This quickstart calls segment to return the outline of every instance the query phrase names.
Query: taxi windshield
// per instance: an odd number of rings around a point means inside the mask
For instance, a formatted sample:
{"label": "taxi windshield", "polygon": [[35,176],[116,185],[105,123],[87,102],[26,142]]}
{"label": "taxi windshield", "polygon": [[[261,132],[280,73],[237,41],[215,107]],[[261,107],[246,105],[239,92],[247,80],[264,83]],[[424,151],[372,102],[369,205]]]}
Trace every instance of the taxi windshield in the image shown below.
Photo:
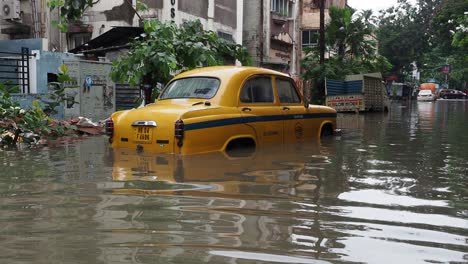
{"label": "taxi windshield", "polygon": [[160,99],[190,98],[211,99],[216,93],[218,89],[220,84],[219,80],[215,78],[203,77],[190,77],[176,80],[170,83],[160,96]]}

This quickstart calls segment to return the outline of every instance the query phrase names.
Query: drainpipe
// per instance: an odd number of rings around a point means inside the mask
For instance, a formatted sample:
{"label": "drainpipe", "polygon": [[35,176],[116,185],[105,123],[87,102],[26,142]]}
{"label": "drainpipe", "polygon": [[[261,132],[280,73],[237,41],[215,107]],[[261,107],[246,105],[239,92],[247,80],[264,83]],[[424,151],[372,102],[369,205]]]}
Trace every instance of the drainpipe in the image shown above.
{"label": "drainpipe", "polygon": [[261,0],[261,5],[260,24],[260,40],[259,44],[260,54],[260,67],[263,67],[264,59],[264,19],[264,0]]}
{"label": "drainpipe", "polygon": [[320,65],[323,65],[325,60],[324,58],[325,50],[325,21],[324,14],[325,4],[325,0],[320,0],[320,25],[319,34],[320,34],[319,38],[319,42],[320,60]]}

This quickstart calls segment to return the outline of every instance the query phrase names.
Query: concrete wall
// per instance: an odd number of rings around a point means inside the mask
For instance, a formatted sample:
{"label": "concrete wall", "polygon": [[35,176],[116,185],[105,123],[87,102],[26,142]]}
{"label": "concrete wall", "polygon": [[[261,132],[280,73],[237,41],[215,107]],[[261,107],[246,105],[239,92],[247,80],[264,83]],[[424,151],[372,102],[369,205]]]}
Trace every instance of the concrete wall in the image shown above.
{"label": "concrete wall", "polygon": [[[41,101],[45,100],[45,101],[49,100],[49,95],[47,94],[13,94],[12,93],[11,98],[16,101],[19,102],[21,108],[23,109],[27,109],[32,108],[33,103],[34,101],[38,101],[39,102],[39,106],[42,106]],[[57,111],[58,112],[50,117],[61,120],[64,118],[64,109],[63,105],[61,105],[56,108]]]}
{"label": "concrete wall", "polygon": [[163,0],[142,0],[143,3],[147,5],[150,9],[162,9],[164,5]]}
{"label": "concrete wall", "polygon": [[235,28],[237,27],[237,3],[236,1],[226,0],[215,0],[215,7],[214,18],[215,22]]}
{"label": "concrete wall", "polygon": [[42,51],[34,58],[35,62],[31,63],[31,73],[36,73],[35,78],[31,78],[31,80],[36,80],[36,93],[46,93],[49,91],[48,84],[48,74],[59,74],[59,67],[63,64],[65,60],[78,60],[74,54],[69,54],[54,52]]}
{"label": "concrete wall", "polygon": [[70,101],[77,101],[79,104],[68,104],[64,106],[64,118],[68,119],[80,116],[88,117],[95,121],[102,120],[110,116],[115,110],[115,85],[109,77],[111,67],[111,63],[79,60],[73,59],[71,60],[64,60],[63,63],[68,66],[70,78],[73,80],[65,86],[68,87],[65,92],[66,96],[70,98]]}
{"label": "concrete wall", "polygon": [[207,19],[208,17],[208,10],[209,0],[199,0],[195,1],[191,0],[178,0],[178,10],[182,12],[196,16],[200,18]]}
{"label": "concrete wall", "polygon": [[[302,14],[301,29],[318,29],[320,25],[320,9],[312,3],[315,0],[302,0]],[[330,19],[328,12],[329,6],[334,6],[340,8],[345,8],[348,0],[325,0],[325,23],[327,24]]]}
{"label": "concrete wall", "polygon": [[3,52],[7,52],[20,53],[22,47],[30,48],[30,52],[32,50],[47,50],[47,40],[45,39],[20,39],[18,40],[0,40],[0,51]]}
{"label": "concrete wall", "polygon": [[[59,67],[63,64],[67,65],[69,69],[68,73],[72,80],[65,84],[66,88],[65,93],[70,100],[63,104],[57,109],[59,113],[54,117],[60,119],[68,119],[80,116],[84,116],[96,121],[105,119],[115,111],[115,85],[109,77],[111,67],[111,63],[88,61],[81,60],[73,54],[60,53],[45,51],[36,51],[36,56],[30,60],[31,82],[35,86],[31,86],[31,90],[32,94],[16,94],[12,97],[19,101],[22,108],[31,107],[33,100],[46,99],[51,91],[48,84],[50,82],[49,77],[59,73]],[[79,104],[72,104],[75,100]],[[90,82],[85,82],[88,78]]]}

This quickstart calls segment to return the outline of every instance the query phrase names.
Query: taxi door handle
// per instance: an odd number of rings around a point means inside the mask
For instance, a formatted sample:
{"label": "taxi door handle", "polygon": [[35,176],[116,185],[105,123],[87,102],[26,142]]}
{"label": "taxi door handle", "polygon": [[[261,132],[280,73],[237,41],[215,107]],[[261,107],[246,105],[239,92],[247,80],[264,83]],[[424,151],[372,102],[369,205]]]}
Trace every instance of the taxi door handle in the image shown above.
{"label": "taxi door handle", "polygon": [[242,107],[242,111],[250,112],[251,110],[252,109],[248,107],[244,107],[243,109]]}
{"label": "taxi door handle", "polygon": [[281,109],[286,110],[290,110],[290,108],[288,107],[284,107]]}

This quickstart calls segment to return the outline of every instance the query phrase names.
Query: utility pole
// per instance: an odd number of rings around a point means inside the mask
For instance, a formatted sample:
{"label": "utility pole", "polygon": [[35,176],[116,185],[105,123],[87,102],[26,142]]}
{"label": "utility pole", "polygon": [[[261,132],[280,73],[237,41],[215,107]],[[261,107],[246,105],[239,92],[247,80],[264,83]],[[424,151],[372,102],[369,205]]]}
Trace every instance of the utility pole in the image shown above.
{"label": "utility pole", "polygon": [[320,65],[323,65],[325,61],[325,14],[325,0],[319,0],[320,15],[320,19],[319,38],[319,43],[320,61]]}

